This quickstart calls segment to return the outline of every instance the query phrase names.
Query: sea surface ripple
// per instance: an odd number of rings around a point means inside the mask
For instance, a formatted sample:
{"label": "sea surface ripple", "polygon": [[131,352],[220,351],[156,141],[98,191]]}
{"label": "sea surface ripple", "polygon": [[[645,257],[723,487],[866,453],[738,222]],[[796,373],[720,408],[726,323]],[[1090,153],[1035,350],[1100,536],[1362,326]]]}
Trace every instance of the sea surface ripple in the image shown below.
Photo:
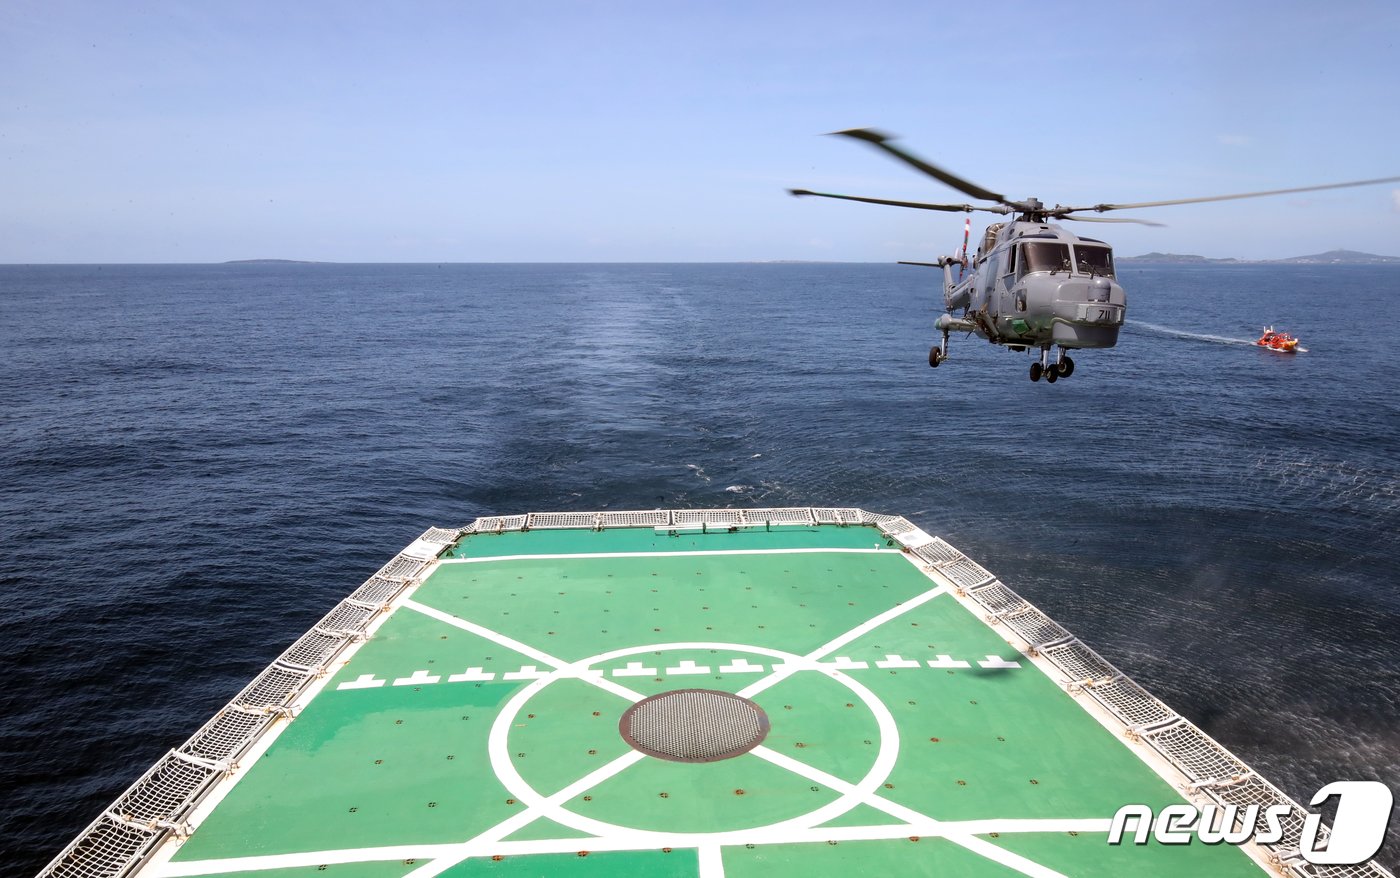
{"label": "sea surface ripple", "polygon": [[[429,525],[459,525],[486,513],[705,506],[855,506],[903,515],[947,537],[1297,799],[1336,779],[1377,779],[1400,791],[1400,407],[1390,329],[1400,323],[1400,270],[1389,266],[1124,266],[1130,318],[1117,349],[1079,353],[1074,377],[1054,385],[1027,381],[1028,357],[954,336],[951,360],[933,372],[924,361],[940,296],[933,272],[884,264],[306,265],[0,266],[0,531],[3,559],[0,623],[0,783],[10,791],[0,809],[7,872],[32,875],[166,750],[179,744],[332,605]],[[1243,345],[1267,322],[1298,334],[1311,352],[1290,357]],[[1400,826],[1394,826],[1381,862],[1400,863]]]}

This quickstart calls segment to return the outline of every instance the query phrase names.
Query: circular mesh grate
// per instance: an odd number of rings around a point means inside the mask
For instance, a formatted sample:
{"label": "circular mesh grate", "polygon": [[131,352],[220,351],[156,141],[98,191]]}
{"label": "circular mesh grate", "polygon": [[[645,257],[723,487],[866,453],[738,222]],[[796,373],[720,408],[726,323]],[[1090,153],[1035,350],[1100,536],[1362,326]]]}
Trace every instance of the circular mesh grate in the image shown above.
{"label": "circular mesh grate", "polygon": [[768,716],[756,703],[728,692],[700,689],[683,689],[654,695],[636,703],[623,714],[619,726],[620,734],[633,748],[656,758],[682,762],[710,762],[738,756],[759,745],[770,731]]}

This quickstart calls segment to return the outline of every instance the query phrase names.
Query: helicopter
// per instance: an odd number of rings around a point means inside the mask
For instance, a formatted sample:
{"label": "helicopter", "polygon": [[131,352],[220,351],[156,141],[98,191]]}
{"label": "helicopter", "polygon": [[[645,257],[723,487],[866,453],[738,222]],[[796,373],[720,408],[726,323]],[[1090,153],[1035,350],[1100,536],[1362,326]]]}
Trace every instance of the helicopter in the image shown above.
{"label": "helicopter", "polygon": [[[813,196],[925,210],[968,213],[961,252],[931,262],[903,261],[899,263],[943,269],[945,312],[934,322],[942,340],[930,347],[928,364],[935,368],[948,359],[950,331],[968,332],[1016,352],[1039,351],[1029,370],[1029,380],[1053,383],[1074,373],[1075,364],[1068,351],[1115,347],[1126,313],[1126,294],[1115,275],[1112,249],[1105,241],[1076,235],[1050,220],[1163,225],[1138,218],[1087,216],[1081,214],[1248,198],[1368,185],[1400,181],[1394,177],[1275,190],[1160,201],[1047,207],[1034,196],[1016,202],[950,173],[893,144],[893,137],[872,128],[841,130],[832,134],[866,142],[917,170],[985,204],[938,204],[789,189],[793,196]],[[975,255],[970,260],[967,253],[972,211],[994,212],[1010,218],[987,226]],[[1059,348],[1052,360],[1051,347]]]}

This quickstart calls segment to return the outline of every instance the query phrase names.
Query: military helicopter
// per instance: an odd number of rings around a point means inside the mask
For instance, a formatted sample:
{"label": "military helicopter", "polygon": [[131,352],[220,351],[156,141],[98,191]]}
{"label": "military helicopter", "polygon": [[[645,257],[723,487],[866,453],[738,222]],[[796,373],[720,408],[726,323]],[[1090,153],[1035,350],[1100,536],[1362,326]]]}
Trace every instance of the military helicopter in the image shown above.
{"label": "military helicopter", "polygon": [[[929,349],[929,366],[936,367],[947,358],[950,331],[970,332],[1017,352],[1038,350],[1040,358],[1029,367],[1030,381],[1067,379],[1075,369],[1069,350],[1114,347],[1127,310],[1125,292],[1115,277],[1111,246],[1100,240],[1078,236],[1049,221],[1055,219],[1084,222],[1162,224],[1134,218],[1085,216],[1079,214],[1247,198],[1394,182],[1396,177],[1266,191],[1150,202],[1047,207],[1035,197],[1014,201],[947,172],[892,144],[890,135],[871,129],[852,129],[833,133],[866,142],[908,165],[988,205],[923,203],[790,189],[794,196],[815,196],[925,210],[960,212],[984,211],[1013,217],[987,226],[975,256],[968,259],[969,215],[961,253],[932,262],[900,262],[904,264],[943,268],[945,312],[934,322],[942,341]],[[1057,345],[1058,353],[1052,362],[1050,350]]]}

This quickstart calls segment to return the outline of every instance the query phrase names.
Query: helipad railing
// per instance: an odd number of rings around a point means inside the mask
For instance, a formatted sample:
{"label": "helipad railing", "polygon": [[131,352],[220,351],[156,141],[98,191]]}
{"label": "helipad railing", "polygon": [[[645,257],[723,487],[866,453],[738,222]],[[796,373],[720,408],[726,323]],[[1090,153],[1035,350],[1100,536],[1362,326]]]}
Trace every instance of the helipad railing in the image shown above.
{"label": "helipad railing", "polygon": [[[425,568],[430,560],[461,536],[461,530],[432,528],[382,568],[304,634],[180,747],[171,751],[144,774],[38,874],[44,878],[117,878],[132,874],[169,834],[189,835],[187,816],[218,782],[237,768],[239,758],[280,719],[289,715],[288,706],[319,676],[347,645],[362,638],[370,622]],[[425,559],[423,549],[437,548]]]}
{"label": "helipad railing", "polygon": [[1298,851],[1305,810],[1193,724],[1185,720],[958,549],[899,516],[873,514],[857,508],[796,508],[531,513],[523,515],[481,517],[462,529],[430,528],[365,582],[294,643],[198,731],[139,778],[40,873],[38,878],[121,878],[132,874],[170,834],[185,836],[192,830],[186,818],[219,781],[238,769],[238,760],[278,721],[290,718],[289,706],[352,643],[362,639],[370,623],[449,546],[465,535],[562,528],[716,528],[835,525],[871,526],[983,608],[991,625],[1003,625],[1025,643],[1029,654],[1042,656],[1067,676],[1063,683],[1072,695],[1087,695],[1122,724],[1125,735],[1150,747],[1181,774],[1185,794],[1224,805],[1288,805],[1282,840],[1268,847],[1276,866],[1299,878],[1395,878],[1373,862],[1355,866],[1317,866],[1304,861]]}
{"label": "helipad railing", "polygon": [[[901,519],[896,527],[882,521],[879,527],[926,563],[927,569],[938,571],[987,612],[987,622],[1005,625],[1024,641],[1031,655],[1041,655],[1066,675],[1065,686],[1073,694],[1086,693],[1122,724],[1125,736],[1144,742],[1174,767],[1187,782],[1180,787],[1189,796],[1225,806],[1257,804],[1261,809],[1281,803],[1290,809],[1283,820],[1283,836],[1276,844],[1265,846],[1274,865],[1300,878],[1393,878],[1390,872],[1372,862],[1345,866],[1314,865],[1303,860],[1299,848],[1306,809],[1252,771],[1243,761],[1159,700],[1015,592],[943,540],[903,526],[908,524]],[[1329,831],[1325,825],[1319,828],[1319,841],[1325,839]]]}

